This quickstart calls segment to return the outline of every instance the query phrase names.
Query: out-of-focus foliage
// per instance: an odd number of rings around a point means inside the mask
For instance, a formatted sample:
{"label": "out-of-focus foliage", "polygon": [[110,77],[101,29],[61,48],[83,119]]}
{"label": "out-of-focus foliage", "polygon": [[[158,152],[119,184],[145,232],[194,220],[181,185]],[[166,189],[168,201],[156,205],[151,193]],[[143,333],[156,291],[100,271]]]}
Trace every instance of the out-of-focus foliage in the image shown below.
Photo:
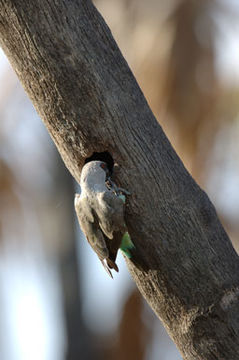
{"label": "out-of-focus foliage", "polygon": [[[171,47],[168,59],[165,91],[164,96],[164,100],[166,104],[166,110],[169,115],[169,121],[171,120],[176,129],[178,140],[178,144],[184,155],[190,157],[192,161],[191,170],[194,176],[199,177],[203,165],[203,160],[210,149],[218,124],[216,110],[216,100],[219,95],[217,91],[217,80],[215,68],[214,35],[215,31],[215,27],[213,19],[213,6],[216,6],[216,2],[209,0],[202,1],[182,0],[175,8],[170,17],[170,24],[173,28],[174,33]],[[202,137],[207,139],[206,146],[200,146]],[[199,167],[198,158],[199,153],[202,159],[202,163]]]}

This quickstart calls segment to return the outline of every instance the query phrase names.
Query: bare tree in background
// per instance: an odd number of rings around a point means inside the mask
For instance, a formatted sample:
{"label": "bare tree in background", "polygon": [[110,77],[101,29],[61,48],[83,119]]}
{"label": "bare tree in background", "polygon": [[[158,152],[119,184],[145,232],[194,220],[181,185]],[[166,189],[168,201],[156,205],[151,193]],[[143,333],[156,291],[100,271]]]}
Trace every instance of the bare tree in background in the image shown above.
{"label": "bare tree in background", "polygon": [[[54,240],[57,244],[55,260],[59,274],[62,295],[63,307],[63,311],[67,341],[65,360],[78,360],[80,355],[82,360],[98,359],[95,351],[93,337],[83,320],[82,309],[82,302],[81,289],[79,275],[79,260],[77,256],[77,248],[76,244],[77,238],[75,230],[73,203],[74,193],[74,184],[73,179],[67,170],[56,152],[52,160],[52,165],[51,173],[54,177],[53,188],[49,189],[48,196],[46,200],[49,217],[54,213],[55,222],[57,225],[54,232],[50,230],[48,225],[45,231],[45,240],[50,242]],[[44,214],[43,221],[46,220],[46,214]]]}
{"label": "bare tree in background", "polygon": [[[21,121],[25,121],[27,117],[33,115],[32,107],[18,83],[16,77],[8,72],[2,76],[8,86],[3,98],[0,98],[0,114],[1,118],[0,137],[1,141],[0,152],[0,198],[1,202],[0,213],[0,256],[5,245],[19,249],[26,247],[34,248],[34,238],[44,238],[43,247],[45,251],[46,261],[50,261],[53,266],[59,280],[61,300],[58,301],[63,303],[63,312],[66,340],[66,351],[65,360],[71,360],[78,359],[81,353],[81,359],[97,359],[92,340],[93,336],[85,324],[83,318],[80,280],[78,275],[79,263],[77,256],[76,244],[77,238],[76,234],[73,208],[74,186],[74,181],[62,162],[55,148],[51,146],[47,136],[38,135],[38,141],[46,151],[52,149],[47,155],[48,163],[36,163],[40,160],[35,156],[35,164],[32,168],[33,173],[37,172],[43,183],[42,187],[36,192],[37,184],[23,184],[17,169],[12,170],[10,164],[17,162],[17,155],[11,147],[12,138],[9,129],[15,129],[19,131],[18,122],[13,113],[11,117],[12,124],[7,124],[7,103],[17,106],[23,103],[24,112],[20,111]],[[23,208],[28,206],[22,204],[22,197],[29,199],[28,204],[32,207],[31,211],[36,213],[38,225],[32,237],[32,243],[26,244],[29,239],[24,239],[25,213],[30,210]],[[44,181],[48,165],[50,169],[50,175],[53,181]],[[11,232],[19,242],[11,245]],[[36,115],[32,116],[32,121],[36,120]],[[38,259],[38,254],[30,253]],[[34,155],[31,154],[30,158],[34,159]],[[39,257],[38,262],[42,264]]]}

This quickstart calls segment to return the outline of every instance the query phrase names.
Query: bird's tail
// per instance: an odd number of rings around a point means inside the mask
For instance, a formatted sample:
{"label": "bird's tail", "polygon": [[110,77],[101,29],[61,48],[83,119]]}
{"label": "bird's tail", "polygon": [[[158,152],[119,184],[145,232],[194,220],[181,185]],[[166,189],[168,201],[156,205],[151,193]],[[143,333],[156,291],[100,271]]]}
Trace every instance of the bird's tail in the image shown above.
{"label": "bird's tail", "polygon": [[129,259],[132,258],[132,253],[131,251],[136,248],[135,247],[128,232],[125,232],[122,238],[121,243],[120,249],[122,250],[122,251]]}
{"label": "bird's tail", "polygon": [[113,278],[111,271],[111,269],[113,269],[118,272],[119,270],[117,264],[113,261],[108,258],[106,259],[100,259],[101,262],[104,268],[110,277]]}

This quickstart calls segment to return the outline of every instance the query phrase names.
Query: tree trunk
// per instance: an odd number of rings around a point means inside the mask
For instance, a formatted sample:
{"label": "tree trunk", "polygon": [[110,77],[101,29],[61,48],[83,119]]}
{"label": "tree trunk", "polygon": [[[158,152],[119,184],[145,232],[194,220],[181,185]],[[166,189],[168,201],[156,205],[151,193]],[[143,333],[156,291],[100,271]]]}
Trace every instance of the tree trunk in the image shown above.
{"label": "tree trunk", "polygon": [[11,63],[49,131],[65,163],[75,178],[79,181],[81,168],[86,158],[94,152],[108,151],[119,166],[116,178],[117,183],[132,193],[128,198],[126,213],[129,231],[137,248],[137,262],[139,267],[128,261],[129,269],[141,292],[161,320],[178,347],[184,359],[217,359],[230,360],[239,358],[239,259],[218,219],[214,208],[207,196],[197,185],[185,169],[150,110],[144,97],[102,18],[90,0],[0,0],[0,30],[1,44]]}

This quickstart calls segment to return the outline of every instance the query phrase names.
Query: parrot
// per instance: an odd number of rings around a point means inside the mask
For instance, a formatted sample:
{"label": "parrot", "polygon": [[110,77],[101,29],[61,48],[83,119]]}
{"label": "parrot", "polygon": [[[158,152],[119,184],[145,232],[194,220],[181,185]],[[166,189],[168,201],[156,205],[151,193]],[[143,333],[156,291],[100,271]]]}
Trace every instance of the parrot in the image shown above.
{"label": "parrot", "polygon": [[106,163],[102,161],[95,160],[87,163],[83,167],[80,179],[81,194],[75,194],[75,198],[74,202],[76,214],[81,228],[92,249],[94,250],[109,276],[113,278],[111,270],[119,271],[116,260],[119,247],[128,258],[132,258],[132,251],[135,247],[128,232],[124,217],[124,209],[126,198],[124,193],[128,196],[129,192],[117,186],[111,179],[109,170]]}

